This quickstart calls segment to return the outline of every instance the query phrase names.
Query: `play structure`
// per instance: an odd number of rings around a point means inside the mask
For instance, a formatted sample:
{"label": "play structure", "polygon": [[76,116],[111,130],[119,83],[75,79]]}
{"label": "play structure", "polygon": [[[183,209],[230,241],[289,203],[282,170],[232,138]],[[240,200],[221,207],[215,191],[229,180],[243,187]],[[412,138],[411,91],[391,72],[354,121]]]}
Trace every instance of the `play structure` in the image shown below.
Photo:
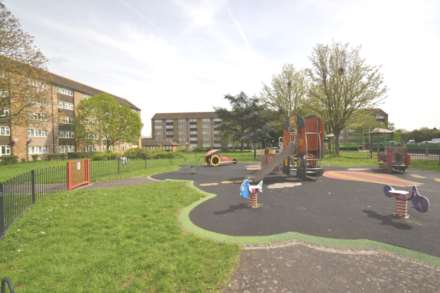
{"label": "play structure", "polygon": [[[293,171],[296,177],[301,180],[313,179],[309,176],[319,176],[323,174],[323,170],[319,163],[323,155],[324,125],[321,119],[315,115],[304,118],[297,114],[292,114],[283,131],[283,135],[279,140],[280,153],[271,152],[270,149],[266,149],[261,160],[260,168],[254,176],[243,180],[240,190],[240,195],[244,198],[249,199],[249,206],[253,208],[259,207],[258,200],[258,192],[262,192],[263,179],[270,174],[277,176],[281,175],[286,176],[291,176]],[[259,183],[253,187],[250,182]],[[248,188],[250,193],[250,198],[247,192]]]}
{"label": "play structure", "polygon": [[207,152],[204,157],[207,165],[213,167],[224,165],[235,164],[237,163],[237,160],[234,158],[222,155],[218,149],[212,149]]}
{"label": "play structure", "polygon": [[280,153],[274,153],[267,149],[264,154],[261,161],[261,167],[252,180],[258,182],[271,173],[283,174],[289,177],[293,171],[295,176],[302,180],[310,179],[309,175],[322,175],[323,171],[319,163],[323,155],[324,125],[321,119],[315,115],[304,118],[297,114],[292,114],[283,132],[283,136],[279,140]]}
{"label": "play structure", "polygon": [[386,171],[390,173],[395,172],[400,173],[404,173],[408,167],[410,163],[410,156],[407,152],[406,147],[399,145],[394,145],[390,144],[385,147],[384,152],[379,152],[378,157],[379,167]]}
{"label": "play structure", "polygon": [[413,186],[410,191],[402,190],[397,190],[392,187],[388,185],[384,185],[384,190],[385,196],[395,199],[395,211],[394,215],[399,218],[407,219],[409,218],[408,207],[408,202],[411,201],[414,209],[421,213],[425,213],[429,210],[430,202],[428,198],[420,194],[416,186]]}

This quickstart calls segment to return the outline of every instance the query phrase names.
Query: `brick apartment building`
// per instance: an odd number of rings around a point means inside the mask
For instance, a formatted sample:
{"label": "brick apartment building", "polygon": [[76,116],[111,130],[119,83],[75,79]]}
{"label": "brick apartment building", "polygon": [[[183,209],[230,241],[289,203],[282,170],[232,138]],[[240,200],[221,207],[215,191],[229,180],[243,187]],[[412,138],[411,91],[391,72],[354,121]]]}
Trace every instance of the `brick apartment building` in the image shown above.
{"label": "brick apartment building", "polygon": [[[26,122],[19,125],[11,122],[8,108],[0,109],[0,156],[14,155],[21,159],[29,159],[34,155],[42,155],[58,153],[66,153],[80,151],[101,151],[105,150],[104,144],[97,144],[78,147],[75,141],[75,136],[73,124],[75,117],[75,110],[80,101],[94,95],[105,93],[102,91],[55,74],[48,73],[47,98],[43,105],[36,105],[29,109]],[[140,115],[140,109],[125,99],[112,95],[121,103],[128,106]],[[140,147],[140,136],[139,134],[139,143],[136,145],[123,143],[115,147],[114,151],[123,151],[131,147]],[[8,99],[6,92],[0,91],[0,98],[4,98]]]}
{"label": "brick apartment building", "polygon": [[175,144],[183,146],[189,149],[202,148],[221,147],[222,143],[219,128],[221,121],[215,112],[188,112],[184,113],[158,113],[153,116],[152,121],[152,141],[160,145],[168,145]]}

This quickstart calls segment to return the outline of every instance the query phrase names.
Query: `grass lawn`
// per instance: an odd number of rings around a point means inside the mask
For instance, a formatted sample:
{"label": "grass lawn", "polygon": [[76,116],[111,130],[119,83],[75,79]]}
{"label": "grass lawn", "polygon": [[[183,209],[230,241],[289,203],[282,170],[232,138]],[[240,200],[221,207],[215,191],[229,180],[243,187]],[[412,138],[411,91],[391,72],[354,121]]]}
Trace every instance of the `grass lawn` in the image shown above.
{"label": "grass lawn", "polygon": [[344,167],[348,168],[353,167],[377,167],[377,157],[375,153],[373,153],[373,159],[370,158],[370,152],[346,151],[345,152],[341,152],[339,156],[332,154],[326,154],[324,158],[321,163],[323,167],[327,167],[331,166],[336,167]]}
{"label": "grass lawn", "polygon": [[[127,168],[121,168],[121,174],[115,174],[117,166],[117,161],[92,161],[93,175],[93,180],[107,180],[115,178],[119,178],[148,175],[166,172],[170,172],[178,169],[179,166],[184,165],[199,165],[204,164],[204,152],[196,152],[190,153],[183,152],[179,158],[169,159],[163,159],[147,160],[147,168],[144,168],[144,160],[130,160]],[[67,165],[65,160],[58,161],[45,161],[27,162],[8,165],[0,166],[0,183],[13,177],[29,171],[33,169],[37,170],[52,167],[58,167]],[[245,151],[241,152],[225,152],[224,155],[230,156],[236,158],[240,162],[248,162],[253,161],[253,153],[250,151]],[[53,182],[64,181],[64,174],[58,174],[61,178],[55,178]]]}
{"label": "grass lawn", "polygon": [[133,292],[137,291],[160,292],[203,292],[219,290],[227,279],[238,259],[239,249],[236,245],[224,244],[203,240],[183,232],[177,222],[177,214],[179,209],[199,199],[202,194],[182,182],[165,182],[140,186],[101,190],[79,190],[72,192],[55,194],[37,203],[20,219],[11,226],[6,235],[0,242],[0,271],[2,275],[11,277],[15,284],[17,292]]}
{"label": "grass lawn", "polygon": [[440,164],[438,160],[412,160],[411,163],[411,168],[426,170],[435,171],[440,172]]}

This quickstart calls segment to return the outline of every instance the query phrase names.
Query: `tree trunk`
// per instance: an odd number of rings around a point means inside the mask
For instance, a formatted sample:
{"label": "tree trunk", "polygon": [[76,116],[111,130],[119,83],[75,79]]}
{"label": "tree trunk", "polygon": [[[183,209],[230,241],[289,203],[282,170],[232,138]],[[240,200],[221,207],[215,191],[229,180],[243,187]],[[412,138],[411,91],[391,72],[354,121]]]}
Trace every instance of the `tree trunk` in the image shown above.
{"label": "tree trunk", "polygon": [[334,138],[335,152],[336,156],[339,156],[340,152],[340,133],[339,131],[335,131],[334,134]]}

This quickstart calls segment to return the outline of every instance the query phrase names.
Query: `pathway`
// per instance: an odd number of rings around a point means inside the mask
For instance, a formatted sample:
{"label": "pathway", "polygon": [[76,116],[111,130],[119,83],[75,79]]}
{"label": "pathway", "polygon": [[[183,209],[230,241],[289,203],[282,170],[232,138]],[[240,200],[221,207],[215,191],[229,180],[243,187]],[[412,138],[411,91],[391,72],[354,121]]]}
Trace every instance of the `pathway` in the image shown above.
{"label": "pathway", "polygon": [[310,246],[302,244],[292,243],[273,248],[269,247],[250,247],[242,251],[239,266],[228,285],[224,290],[225,293],[238,292],[350,292],[439,292],[440,284],[440,269],[417,263],[407,259],[371,251],[341,251]]}

